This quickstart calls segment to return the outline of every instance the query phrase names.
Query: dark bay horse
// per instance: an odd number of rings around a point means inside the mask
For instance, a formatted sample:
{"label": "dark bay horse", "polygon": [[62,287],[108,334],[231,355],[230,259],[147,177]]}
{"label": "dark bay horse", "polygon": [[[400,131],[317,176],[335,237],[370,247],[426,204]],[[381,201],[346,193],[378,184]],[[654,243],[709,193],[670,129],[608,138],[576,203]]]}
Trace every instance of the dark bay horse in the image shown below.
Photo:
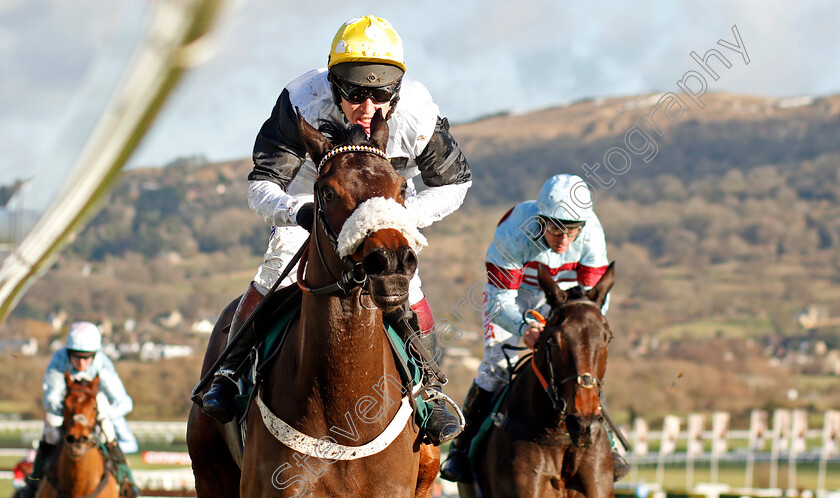
{"label": "dark bay horse", "polygon": [[[417,267],[418,231],[402,217],[406,183],[384,156],[389,128],[379,112],[372,121],[369,140],[359,126],[348,130],[330,129],[331,141],[299,116],[299,131],[310,156],[320,169],[315,186],[315,224],[309,246],[299,265],[298,283],[304,290],[300,318],[292,323],[279,354],[270,366],[248,409],[246,438],[240,466],[226,446],[224,428],[193,406],[187,434],[198,496],[380,496],[397,497],[430,496],[439,464],[439,451],[422,443],[384,326],[382,314],[403,305],[408,297],[408,285]],[[202,371],[204,376],[226,344],[225,329],[236,304],[227,308],[212,335]],[[358,283],[346,295],[333,287],[339,279]]]}
{"label": "dark bay horse", "polygon": [[[503,403],[486,439],[486,445],[476,462],[477,485],[483,497],[579,497],[594,498],[614,496],[612,455],[606,430],[603,426],[599,394],[606,369],[607,346],[613,335],[600,309],[615,279],[614,264],[610,264],[607,271],[596,285],[587,292],[578,288],[562,291],[541,264],[538,279],[551,308],[546,323],[529,364],[523,363],[511,385],[509,396]],[[473,496],[473,490],[461,485],[461,496]]]}
{"label": "dark bay horse", "polygon": [[63,439],[59,455],[47,470],[36,495],[39,498],[96,496],[102,498],[115,498],[119,496],[119,487],[106,457],[100,449],[95,434],[97,419],[96,397],[99,389],[99,376],[90,381],[74,381],[65,373],[67,388],[63,410],[64,422],[62,427]]}

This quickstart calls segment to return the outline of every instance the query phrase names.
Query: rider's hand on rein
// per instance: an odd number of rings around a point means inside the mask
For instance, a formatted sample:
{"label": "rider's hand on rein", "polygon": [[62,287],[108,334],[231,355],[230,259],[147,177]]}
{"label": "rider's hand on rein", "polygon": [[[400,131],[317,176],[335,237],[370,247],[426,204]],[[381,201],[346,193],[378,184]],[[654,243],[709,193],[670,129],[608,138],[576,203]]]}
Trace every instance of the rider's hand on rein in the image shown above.
{"label": "rider's hand on rein", "polygon": [[541,331],[544,329],[545,323],[545,318],[535,310],[528,310],[525,314],[526,327],[523,336],[523,343],[529,348],[533,350],[539,340]]}

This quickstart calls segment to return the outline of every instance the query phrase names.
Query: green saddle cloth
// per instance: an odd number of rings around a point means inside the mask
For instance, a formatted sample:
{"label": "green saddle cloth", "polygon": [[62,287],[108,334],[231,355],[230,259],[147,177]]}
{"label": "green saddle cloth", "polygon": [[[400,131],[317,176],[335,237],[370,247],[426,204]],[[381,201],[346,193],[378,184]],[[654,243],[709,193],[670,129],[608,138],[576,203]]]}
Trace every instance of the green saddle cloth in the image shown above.
{"label": "green saddle cloth", "polygon": [[498,411],[509,390],[510,384],[508,384],[496,394],[489,414],[482,423],[476,435],[473,439],[471,443],[468,455],[471,466],[474,470],[476,467],[476,462],[478,457],[483,451],[489,431],[494,422],[494,416]]}
{"label": "green saddle cloth", "polygon": [[[135,482],[133,475],[127,463],[115,463],[115,477],[119,487],[127,477],[133,484]],[[112,463],[114,461],[107,447],[104,443],[97,441],[100,450]]]}

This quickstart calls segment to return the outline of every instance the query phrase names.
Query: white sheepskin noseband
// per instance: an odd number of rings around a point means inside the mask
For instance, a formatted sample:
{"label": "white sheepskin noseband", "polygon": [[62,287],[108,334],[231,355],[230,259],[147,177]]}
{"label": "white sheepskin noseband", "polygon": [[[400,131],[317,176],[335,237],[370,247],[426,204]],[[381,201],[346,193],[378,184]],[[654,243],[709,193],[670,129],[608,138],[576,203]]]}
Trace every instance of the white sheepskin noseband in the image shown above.
{"label": "white sheepskin noseband", "polygon": [[417,252],[427,245],[426,239],[419,231],[414,221],[406,208],[394,200],[381,197],[374,197],[360,204],[345,222],[338,236],[337,245],[339,256],[344,257],[354,253],[362,242],[370,233],[387,228],[395,229],[402,233],[407,240],[409,245]]}

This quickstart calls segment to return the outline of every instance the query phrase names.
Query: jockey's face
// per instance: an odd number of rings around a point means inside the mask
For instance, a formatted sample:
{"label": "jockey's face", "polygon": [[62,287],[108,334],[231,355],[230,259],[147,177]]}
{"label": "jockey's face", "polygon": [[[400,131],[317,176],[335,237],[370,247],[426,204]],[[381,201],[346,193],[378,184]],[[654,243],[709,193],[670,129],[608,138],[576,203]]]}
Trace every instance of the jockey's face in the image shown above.
{"label": "jockey's face", "polygon": [[383,116],[387,116],[391,106],[391,102],[377,103],[370,98],[358,104],[352,103],[341,97],[341,108],[351,125],[357,124],[363,126],[367,134],[370,135],[370,129],[371,121],[377,109],[381,109]]}
{"label": "jockey's face", "polygon": [[86,370],[90,367],[94,360],[94,356],[84,357],[79,356],[74,354],[70,354],[70,359],[73,366],[77,371],[82,372]]}
{"label": "jockey's face", "polygon": [[571,244],[580,233],[580,228],[573,229],[570,229],[565,232],[554,232],[550,230],[545,231],[544,236],[547,244],[551,250],[559,254],[566,252]]}

